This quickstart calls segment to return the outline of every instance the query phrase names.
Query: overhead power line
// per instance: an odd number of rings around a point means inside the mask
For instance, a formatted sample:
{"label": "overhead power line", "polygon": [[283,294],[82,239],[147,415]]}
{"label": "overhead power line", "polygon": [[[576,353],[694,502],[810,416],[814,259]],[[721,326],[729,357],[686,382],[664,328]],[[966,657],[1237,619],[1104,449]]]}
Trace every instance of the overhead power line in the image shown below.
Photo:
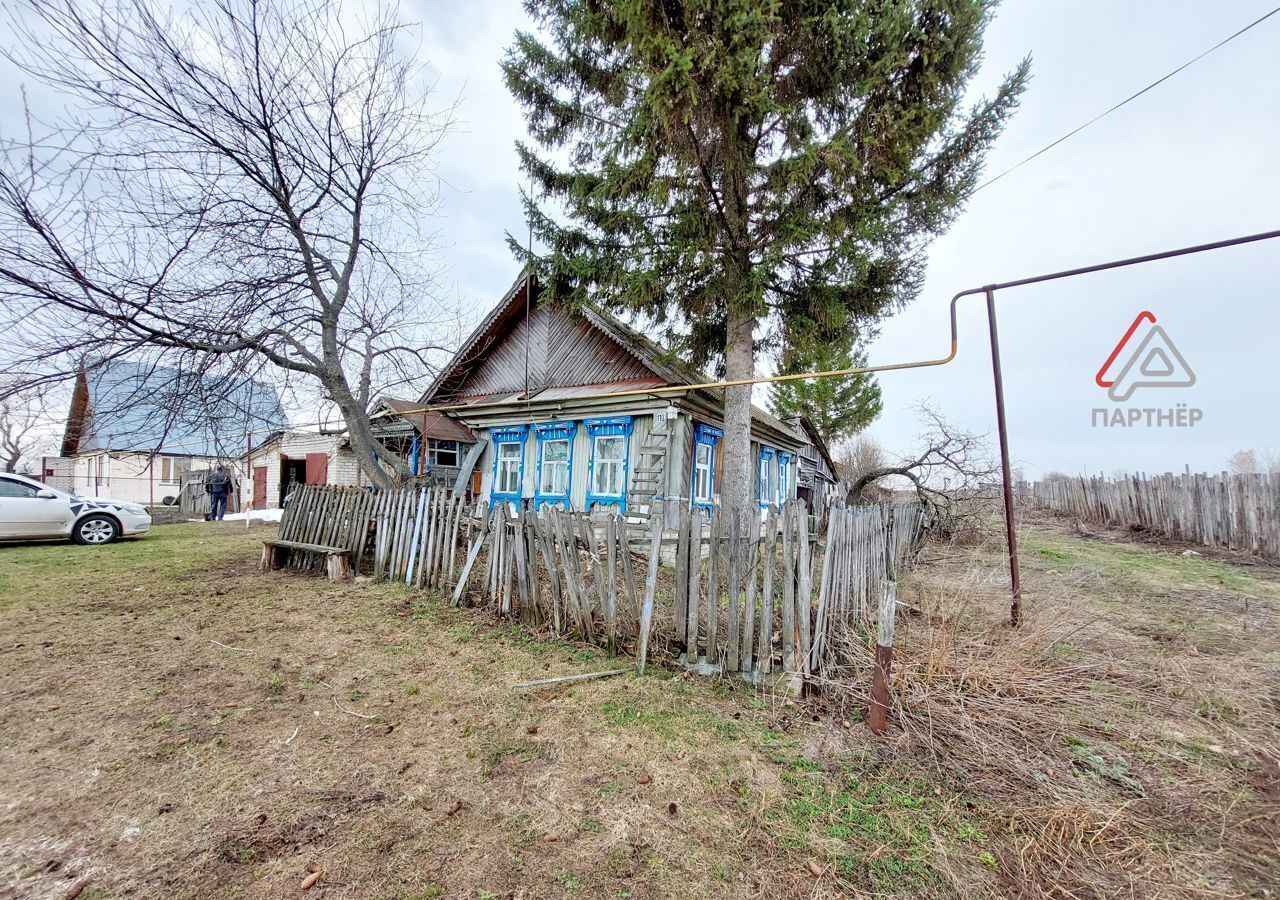
{"label": "overhead power line", "polygon": [[1069,132],[977,187],[975,193],[996,182],[1043,154],[1126,105],[1250,30],[1280,12],[1280,7],[1277,7],[1205,50],[1193,58]]}

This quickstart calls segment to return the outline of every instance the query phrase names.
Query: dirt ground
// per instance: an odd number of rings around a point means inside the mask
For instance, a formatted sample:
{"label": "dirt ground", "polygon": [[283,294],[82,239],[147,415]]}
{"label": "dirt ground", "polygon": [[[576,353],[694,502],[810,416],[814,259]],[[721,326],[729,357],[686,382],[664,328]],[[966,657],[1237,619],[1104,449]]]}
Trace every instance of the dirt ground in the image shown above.
{"label": "dirt ground", "polygon": [[1280,885],[1280,574],[1273,568],[1133,542],[1123,535],[1081,536],[1060,522],[1029,523],[1023,542],[1028,624],[1015,634],[1001,624],[1007,586],[996,539],[975,547],[931,546],[900,592],[911,608],[900,626],[894,728],[885,740],[871,739],[861,721],[864,670],[847,673],[855,684],[800,703],[732,682],[661,671],[539,691],[512,690],[516,681],[622,666],[596,649],[544,638],[401,587],[363,581],[341,586],[291,572],[257,573],[258,541],[271,529],[226,523],[164,525],[144,539],[95,548],[45,543],[0,548],[0,897],[277,897],[296,894],[314,869],[313,896],[386,898],[1037,897],[1273,897]]}

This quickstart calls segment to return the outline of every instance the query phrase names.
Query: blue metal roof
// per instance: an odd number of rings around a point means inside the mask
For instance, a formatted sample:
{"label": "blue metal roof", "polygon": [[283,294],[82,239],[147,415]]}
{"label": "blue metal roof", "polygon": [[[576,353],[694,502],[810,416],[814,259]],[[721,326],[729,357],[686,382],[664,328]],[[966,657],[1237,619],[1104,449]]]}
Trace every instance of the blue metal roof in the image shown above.
{"label": "blue metal roof", "polygon": [[77,448],[80,453],[101,450],[158,452],[179,455],[236,457],[245,451],[247,432],[252,432],[254,444],[271,431],[287,429],[290,424],[273,386],[253,379],[230,375],[189,372],[142,363],[115,360],[95,365],[86,371],[87,419]]}

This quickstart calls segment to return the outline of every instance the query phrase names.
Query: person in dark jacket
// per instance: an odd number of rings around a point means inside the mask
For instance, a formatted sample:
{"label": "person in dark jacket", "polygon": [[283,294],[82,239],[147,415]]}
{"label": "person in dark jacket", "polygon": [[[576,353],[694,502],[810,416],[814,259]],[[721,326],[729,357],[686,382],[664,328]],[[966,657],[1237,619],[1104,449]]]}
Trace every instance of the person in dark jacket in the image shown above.
{"label": "person in dark jacket", "polygon": [[232,489],[232,480],[225,467],[220,465],[204,479],[205,489],[210,501],[210,511],[209,520],[218,521],[223,519],[226,511],[228,496]]}

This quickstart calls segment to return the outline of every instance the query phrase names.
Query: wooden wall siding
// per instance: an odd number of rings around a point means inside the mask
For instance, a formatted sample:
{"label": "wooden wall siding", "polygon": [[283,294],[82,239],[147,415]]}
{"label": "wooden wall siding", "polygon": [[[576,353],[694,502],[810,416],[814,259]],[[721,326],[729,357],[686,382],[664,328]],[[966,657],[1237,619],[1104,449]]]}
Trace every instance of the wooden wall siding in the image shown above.
{"label": "wooden wall siding", "polygon": [[[587,488],[588,470],[591,452],[591,440],[580,420],[573,439],[571,464],[570,501],[574,509],[581,510],[585,507]],[[521,498],[532,501],[535,497],[538,480],[538,449],[536,436],[531,430],[524,447],[524,474]],[[493,484],[494,448],[491,440],[482,455],[479,466],[483,476],[482,497],[487,504],[490,497]],[[636,447],[641,436],[636,433],[639,423],[644,420],[651,420],[651,416],[638,416],[630,440],[633,469]]]}
{"label": "wooden wall siding", "polygon": [[[693,419],[683,410],[672,425],[672,437],[666,466],[664,499],[678,498],[685,506],[692,495],[692,449]],[[556,417],[560,420],[571,419],[579,423],[575,434],[572,453],[570,500],[573,510],[585,509],[591,444],[581,420],[607,414],[598,409],[578,416],[564,410]],[[632,507],[633,501],[648,507],[650,498],[632,491],[637,468],[640,464],[640,450],[654,426],[654,408],[636,410],[618,410],[610,414],[633,416],[628,473],[628,512],[639,511],[639,506]],[[536,437],[531,428],[524,449],[524,481],[521,498],[533,501],[536,492],[538,458]],[[494,454],[492,443],[488,442],[477,466],[483,477],[481,497],[488,504],[492,487]],[[758,503],[758,460],[761,443],[754,439],[751,444],[751,464],[745,476],[750,480],[750,499]],[[725,475],[723,447],[721,442],[716,453],[715,495],[717,499],[722,495]],[[506,416],[500,424],[532,424],[551,420],[550,416],[535,415],[515,422]],[[792,473],[787,499],[795,498],[799,482],[794,461]],[[775,458],[772,478],[777,479],[777,464]],[[485,430],[484,426],[472,423],[477,431]],[[673,526],[669,514],[666,527]]]}
{"label": "wooden wall siding", "polygon": [[[592,446],[586,429],[579,418],[573,441],[571,467],[570,502],[575,510],[585,509]],[[630,490],[639,458],[639,448],[643,445],[654,425],[653,412],[635,412],[629,444],[628,483],[628,504],[632,498]],[[537,487],[538,450],[536,436],[531,429],[524,446],[524,481],[521,499],[534,500]],[[489,441],[478,465],[484,477],[482,496],[487,503],[492,489],[494,455],[493,444]],[[535,418],[530,423],[548,420]]]}
{"label": "wooden wall siding", "polygon": [[572,386],[650,377],[654,374],[611,338],[580,320],[571,318],[560,310],[540,305],[534,307],[527,322],[522,316],[511,330],[486,351],[484,357],[451,394],[462,397],[522,392],[525,386],[526,339],[528,344],[529,386],[531,391],[554,386]]}

